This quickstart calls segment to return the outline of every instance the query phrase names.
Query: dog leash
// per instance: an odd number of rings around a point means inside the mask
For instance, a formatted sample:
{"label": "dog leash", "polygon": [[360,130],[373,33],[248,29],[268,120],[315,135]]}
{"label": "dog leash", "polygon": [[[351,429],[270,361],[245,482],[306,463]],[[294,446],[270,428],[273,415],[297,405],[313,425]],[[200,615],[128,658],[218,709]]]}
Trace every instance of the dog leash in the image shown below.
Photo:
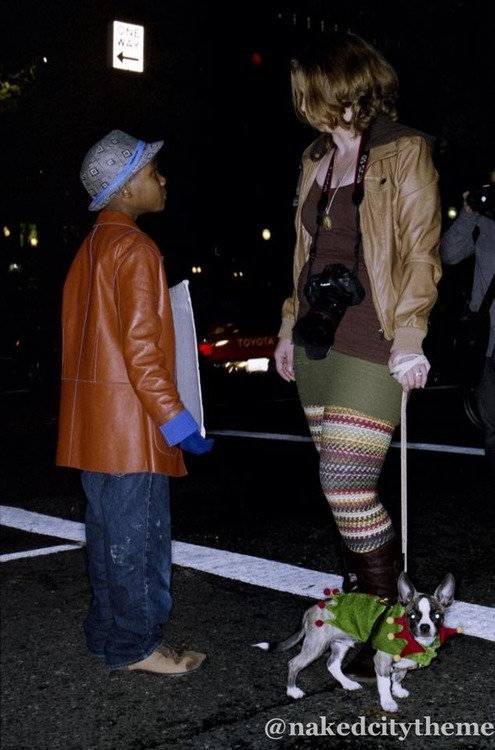
{"label": "dog leash", "polygon": [[[407,559],[408,555],[407,544],[408,536],[407,515],[407,425],[406,421],[408,394],[403,390],[401,405],[401,424],[400,439],[401,447],[400,451],[401,455],[401,546],[403,558],[403,570],[407,573]],[[430,369],[430,365],[427,359],[424,355],[420,354],[413,358],[402,361],[398,361],[392,374],[400,382],[403,374],[414,367],[420,364],[426,366],[427,374]]]}
{"label": "dog leash", "polygon": [[401,455],[401,538],[403,562],[403,570],[407,573],[407,539],[408,535],[407,522],[407,427],[406,423],[407,403],[407,393],[403,390],[401,405],[401,447],[400,451]]}

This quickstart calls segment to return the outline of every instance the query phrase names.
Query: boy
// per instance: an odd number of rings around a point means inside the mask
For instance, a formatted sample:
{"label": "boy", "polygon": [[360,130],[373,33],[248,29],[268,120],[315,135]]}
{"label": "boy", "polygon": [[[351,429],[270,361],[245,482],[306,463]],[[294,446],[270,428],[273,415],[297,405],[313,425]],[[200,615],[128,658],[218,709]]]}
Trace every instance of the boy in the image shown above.
{"label": "boy", "polygon": [[165,271],[158,247],[135,223],[142,213],[164,211],[166,200],[166,180],[158,171],[156,157],[164,142],[147,143],[115,129],[90,148],[81,167],[80,179],[92,198],[89,210],[100,212],[71,265],[64,286],[62,313],[62,375],[57,464],[82,470],[81,480],[87,499],[86,538],[92,602],[84,626],[89,652],[104,659],[110,670],[134,670],[163,675],[187,674],[202,665],[206,655],[189,650],[181,654],[161,644],[163,628],[170,615],[171,542],[169,477],[186,475],[182,449],[197,454],[211,450],[213,442],[202,437],[195,421],[181,401],[175,381],[175,346],[172,314]]}

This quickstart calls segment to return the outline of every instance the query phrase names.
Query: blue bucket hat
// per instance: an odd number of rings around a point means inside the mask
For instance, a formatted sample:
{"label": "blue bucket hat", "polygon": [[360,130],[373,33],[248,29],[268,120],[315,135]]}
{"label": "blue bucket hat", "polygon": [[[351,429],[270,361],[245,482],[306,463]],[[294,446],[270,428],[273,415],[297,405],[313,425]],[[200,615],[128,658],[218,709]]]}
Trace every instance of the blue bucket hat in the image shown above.
{"label": "blue bucket hat", "polygon": [[158,141],[151,143],[147,143],[119,130],[113,130],[94,145],[86,154],[80,172],[80,178],[85,188],[93,199],[89,207],[89,211],[98,211],[104,208],[137,173],[148,163],[154,159],[165,141]]}

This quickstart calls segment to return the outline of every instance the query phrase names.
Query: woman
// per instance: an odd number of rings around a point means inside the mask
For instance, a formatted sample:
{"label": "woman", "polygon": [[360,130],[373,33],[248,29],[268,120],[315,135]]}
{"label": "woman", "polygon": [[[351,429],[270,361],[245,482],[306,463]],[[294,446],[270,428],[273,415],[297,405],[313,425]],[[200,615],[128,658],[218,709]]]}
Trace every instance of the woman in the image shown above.
{"label": "woman", "polygon": [[377,496],[378,479],[400,414],[402,393],[426,386],[429,364],[422,351],[430,312],[436,300],[441,268],[438,250],[441,222],[438,176],[432,160],[430,143],[424,134],[396,123],[398,83],[395,71],[376,49],[356,35],[338,32],[322,35],[320,43],[304,50],[292,63],[291,78],[293,103],[297,116],[320,134],[303,153],[295,221],[296,239],[293,267],[294,294],[284,302],[275,359],[278,373],[287,381],[295,380],[319,458],[321,484],[343,541],[345,590],[355,590],[396,598],[399,554],[391,519]]}

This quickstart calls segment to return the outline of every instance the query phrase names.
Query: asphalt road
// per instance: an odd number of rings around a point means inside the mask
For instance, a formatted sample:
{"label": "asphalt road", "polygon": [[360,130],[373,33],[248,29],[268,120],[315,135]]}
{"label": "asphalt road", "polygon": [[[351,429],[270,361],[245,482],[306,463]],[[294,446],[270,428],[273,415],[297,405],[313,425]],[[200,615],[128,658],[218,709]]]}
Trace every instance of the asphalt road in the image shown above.
{"label": "asphalt road", "polygon": [[[174,540],[174,607],[167,635],[170,642],[205,650],[209,658],[200,672],[185,678],[163,679],[147,675],[109,675],[100,662],[86,654],[80,625],[88,603],[84,545],[76,542],[70,551],[4,560],[1,569],[2,750],[135,750],[296,748],[488,748],[494,746],[495,640],[464,634],[450,640],[430,667],[406,676],[410,696],[401,701],[399,714],[384,714],[373,683],[349,694],[327,674],[323,659],[299,676],[307,697],[297,702],[285,696],[286,664],[292,654],[267,654],[251,647],[254,642],[277,638],[294,630],[305,608],[320,596],[319,581],[334,581],[342,574],[334,526],[318,486],[315,454],[309,441],[284,439],[282,435],[306,436],[304,421],[291,392],[278,390],[277,401],[265,383],[239,398],[225,392],[206,408],[206,427],[217,436],[213,453],[188,459],[189,476],[172,482]],[[474,607],[492,630],[495,603],[494,496],[480,451],[481,435],[464,414],[457,393],[437,391],[410,403],[407,438],[415,445],[452,445],[455,451],[412,448],[408,451],[408,571],[420,590],[431,591],[450,570],[457,580],[456,600]],[[2,424],[2,505],[69,521],[80,530],[85,506],[77,473],[53,465],[56,426],[51,399],[9,401]],[[2,526],[1,554],[8,557],[62,544],[61,537],[36,533],[36,523],[30,532]],[[381,481],[382,497],[400,529],[400,453],[392,448]],[[209,562],[202,569],[197,560],[206,550]]]}

